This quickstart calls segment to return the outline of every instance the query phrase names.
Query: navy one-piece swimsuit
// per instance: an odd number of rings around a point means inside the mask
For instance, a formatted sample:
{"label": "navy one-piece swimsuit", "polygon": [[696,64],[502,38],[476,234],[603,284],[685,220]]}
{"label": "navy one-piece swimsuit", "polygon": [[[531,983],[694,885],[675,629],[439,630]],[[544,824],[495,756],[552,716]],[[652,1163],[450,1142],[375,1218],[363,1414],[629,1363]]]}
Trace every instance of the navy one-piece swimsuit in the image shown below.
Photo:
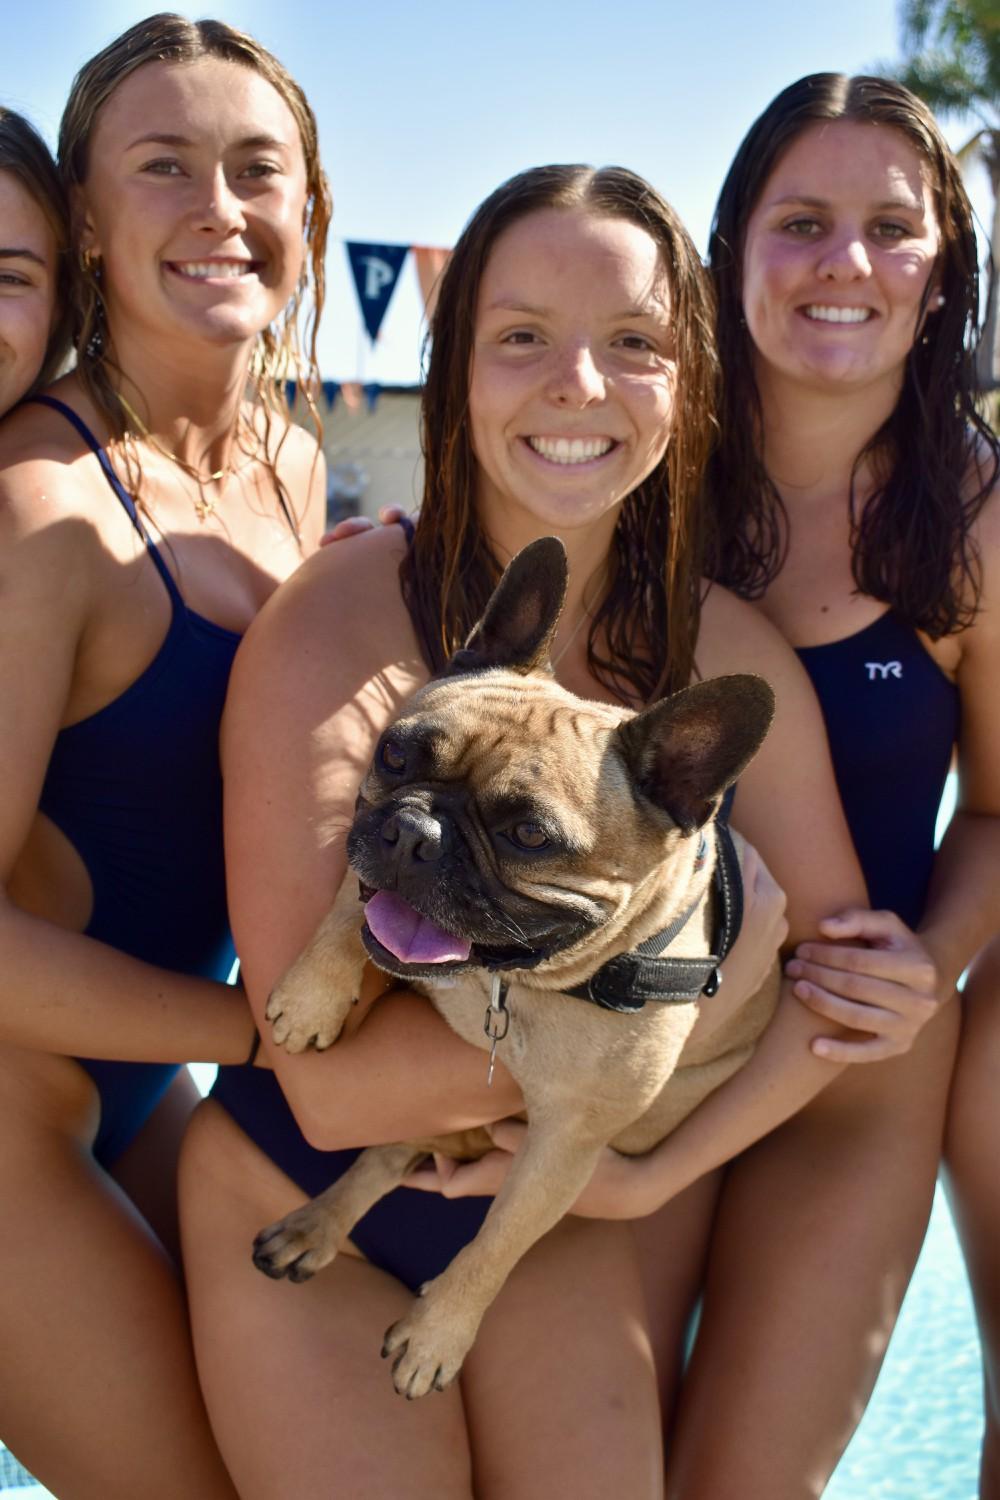
{"label": "navy one-piece swimsuit", "polygon": [[[35,397],[68,419],[97,457],[107,481],[139,534],[171,600],[171,621],[163,644],[146,670],[111,704],[57,734],[38,806],[73,845],[86,867],[93,890],[93,908],[86,935],[163,968],[226,981],[235,958],[227,917],[223,854],[222,791],[218,736],[231,666],[241,637],[190,611],[97,439],[69,407],[53,398]],[[102,1165],[111,1165],[139,1131],[178,1071],[178,1065],[79,1059],[99,1087],[102,1117],[93,1152]]]}
{"label": "navy one-piece swimsuit", "polygon": [[889,610],[856,634],[828,644],[797,651],[812,681],[823,711],[839,791],[873,908],[892,910],[913,928],[923,915],[934,855],[934,835],[939,805],[959,731],[959,692],[924,648],[915,630]]}

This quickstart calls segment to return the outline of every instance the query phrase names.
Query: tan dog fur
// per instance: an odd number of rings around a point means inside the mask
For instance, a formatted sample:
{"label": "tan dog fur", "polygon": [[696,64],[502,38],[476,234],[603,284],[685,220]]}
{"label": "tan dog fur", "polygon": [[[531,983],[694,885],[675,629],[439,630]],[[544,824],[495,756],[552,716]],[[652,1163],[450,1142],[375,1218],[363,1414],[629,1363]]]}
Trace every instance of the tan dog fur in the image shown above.
{"label": "tan dog fur", "polygon": [[[573,847],[550,860],[508,857],[498,842],[477,847],[476,862],[491,899],[527,898],[555,911],[582,897],[606,915],[599,926],[533,968],[507,972],[510,1024],[499,1053],[522,1089],[529,1132],[479,1233],[388,1332],[383,1353],[394,1353],[393,1384],[410,1398],[443,1387],[457,1376],[484,1314],[519,1258],[572,1207],[607,1144],[629,1155],[647,1152],[748,1059],[776,1004],[779,978],[776,964],[764,986],[700,1042],[690,1038],[702,1003],[650,1003],[634,1014],[611,1012],[563,993],[592,975],[610,956],[633,949],[697,899],[699,906],[669,952],[702,956],[711,950],[713,849],[699,867],[697,827],[713,813],[719,793],[755,752],[771,714],[761,710],[757,679],[728,678],[687,690],[716,706],[727,696],[764,726],[735,752],[735,769],[714,767],[706,788],[684,788],[685,828],[636,793],[637,766],[622,755],[622,727],[637,717],[625,709],[576,698],[556,683],[544,664],[561,602],[559,586],[542,570],[550,600],[524,659],[511,668],[490,664],[499,651],[486,647],[486,671],[432,682],[417,693],[388,735],[405,736],[433,725],[433,773],[428,785],[460,786],[469,803],[472,842],[482,834],[478,812],[500,799],[558,810],[559,826]],[[482,1130],[440,1139],[369,1148],[334,1186],[257,1237],[254,1260],[268,1274],[304,1279],[330,1262],[358,1219],[432,1150],[471,1159],[492,1147]],[[267,1012],[275,1040],[293,1052],[333,1044],[355,999],[368,953],[362,938],[364,911],[350,873],[312,941],[274,990]],[[484,1023],[491,979],[482,967],[407,981],[427,995],[456,1032],[473,1045],[489,1049]],[[390,802],[395,792],[374,763],[361,788],[358,813]]]}

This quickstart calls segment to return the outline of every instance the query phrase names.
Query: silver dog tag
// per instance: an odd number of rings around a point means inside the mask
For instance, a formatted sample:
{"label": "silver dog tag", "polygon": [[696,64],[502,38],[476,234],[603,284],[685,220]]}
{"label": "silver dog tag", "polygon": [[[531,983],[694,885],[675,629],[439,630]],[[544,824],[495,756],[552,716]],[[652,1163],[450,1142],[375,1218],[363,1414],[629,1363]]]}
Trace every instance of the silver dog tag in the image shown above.
{"label": "silver dog tag", "polygon": [[497,1045],[506,1036],[509,1025],[510,1016],[506,1004],[506,996],[507,990],[498,973],[492,976],[490,1001],[485,1012],[484,1031],[491,1041],[489,1057],[487,1081],[488,1086],[492,1085]]}

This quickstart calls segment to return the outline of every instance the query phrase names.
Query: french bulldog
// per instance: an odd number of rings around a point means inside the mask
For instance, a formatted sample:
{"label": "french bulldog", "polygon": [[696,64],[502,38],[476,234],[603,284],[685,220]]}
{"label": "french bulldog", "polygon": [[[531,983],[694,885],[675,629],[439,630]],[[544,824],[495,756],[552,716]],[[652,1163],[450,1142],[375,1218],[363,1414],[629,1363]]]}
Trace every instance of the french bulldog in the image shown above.
{"label": "french bulldog", "polygon": [[[346,850],[363,895],[349,874],[311,942],[274,989],[266,1011],[275,1042],[294,1052],[333,1045],[355,1000],[367,959],[428,996],[455,1031],[471,1044],[500,1054],[521,1088],[529,1130],[479,1233],[422,1292],[384,1339],[396,1390],[414,1399],[455,1379],[486,1311],[519,1258],[572,1207],[607,1144],[628,1155],[647,1152],[748,1059],[777,1004],[777,962],[764,986],[701,1041],[690,1036],[702,1006],[712,1006],[721,954],[712,950],[722,898],[732,918],[740,878],[732,856],[720,882],[714,817],[721,797],[760,747],[773,713],[773,694],[759,677],[733,676],[700,682],[639,712],[576,697],[555,682],[548,656],[566,589],[566,560],[559,541],[544,537],[512,559],[477,626],[440,676],[418,691],[381,736],[361,787]],[[330,1262],[358,1219],[433,1150],[471,1159],[492,1147],[485,1129],[451,1137],[368,1148],[332,1187],[256,1237],[253,1260],[268,1275],[302,1281]]]}

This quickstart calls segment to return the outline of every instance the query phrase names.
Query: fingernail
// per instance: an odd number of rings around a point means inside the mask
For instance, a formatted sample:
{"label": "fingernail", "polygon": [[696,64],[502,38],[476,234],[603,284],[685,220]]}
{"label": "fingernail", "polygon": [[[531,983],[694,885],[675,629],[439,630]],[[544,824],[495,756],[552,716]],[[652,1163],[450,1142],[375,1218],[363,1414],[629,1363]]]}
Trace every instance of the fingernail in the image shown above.
{"label": "fingernail", "polygon": [[786,974],[794,978],[802,974],[803,970],[803,964],[797,959],[792,959],[787,962],[785,968]]}

